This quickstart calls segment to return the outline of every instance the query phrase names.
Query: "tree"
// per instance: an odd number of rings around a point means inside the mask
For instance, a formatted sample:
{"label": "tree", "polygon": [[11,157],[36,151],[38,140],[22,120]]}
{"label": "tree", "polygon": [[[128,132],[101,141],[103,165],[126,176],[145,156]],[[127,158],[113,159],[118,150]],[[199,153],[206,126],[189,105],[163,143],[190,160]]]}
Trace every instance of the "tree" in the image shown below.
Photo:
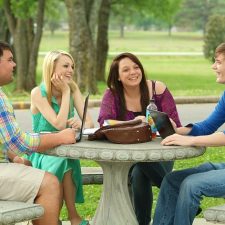
{"label": "tree", "polygon": [[105,69],[107,58],[109,45],[108,42],[108,30],[110,13],[111,5],[111,0],[103,0],[100,6],[100,8],[98,16],[98,28],[97,33],[96,52],[96,65],[95,69],[96,79],[99,81],[105,81]]}
{"label": "tree", "polygon": [[47,1],[45,11],[46,9],[45,16],[45,24],[50,30],[52,35],[54,34],[55,30],[56,30],[61,27],[62,23],[68,22],[67,13],[64,2],[58,1]]}
{"label": "tree", "polygon": [[204,38],[204,54],[206,58],[212,60],[210,61],[214,62],[214,53],[217,46],[221,43],[225,41],[225,16],[215,15],[216,16],[211,16],[206,26],[206,30]]}
{"label": "tree", "polygon": [[158,0],[147,0],[149,1],[143,0],[138,0],[140,1],[132,0],[116,0],[112,2],[112,12],[110,20],[119,25],[120,33],[120,38],[124,37],[125,30],[125,26],[129,25],[130,24],[136,24],[137,22],[137,18],[144,16],[145,18],[147,14],[152,14],[151,10],[153,2]]}
{"label": "tree", "polygon": [[[136,14],[136,9],[133,0],[128,4],[129,3],[125,0],[121,0],[123,1],[114,1],[112,5],[112,20],[116,20],[119,26],[120,32],[120,38],[124,38],[124,30],[126,25],[130,23],[132,17],[130,16]],[[133,3],[134,5],[132,5]]]}
{"label": "tree", "polygon": [[28,0],[23,0],[19,1],[13,0],[3,0],[3,7],[9,29],[13,39],[13,44],[15,52],[16,59],[17,65],[16,88],[17,91],[25,90],[30,91],[36,84],[35,80],[36,76],[36,69],[38,53],[40,43],[42,34],[44,16],[45,0],[32,1]]}
{"label": "tree", "polygon": [[204,33],[206,24],[208,21],[209,17],[216,14],[220,15],[224,15],[225,11],[225,1],[223,0],[197,0],[199,1],[193,0],[184,0],[181,6],[181,8],[179,12],[176,17],[176,25],[197,30],[203,30]]}
{"label": "tree", "polygon": [[[113,6],[115,14],[115,9],[118,9],[117,14],[126,15],[129,21],[133,19],[131,15],[135,15],[136,12],[142,11],[151,12],[155,10],[153,6],[158,4],[158,2],[173,1],[171,0],[138,0],[140,1],[132,0],[95,0],[97,1],[89,0],[65,0],[67,10],[69,19],[69,39],[70,51],[74,58],[76,63],[75,77],[78,84],[82,91],[87,90],[94,94],[97,92],[96,80],[106,80],[104,74],[108,48],[108,30],[110,11],[111,7]],[[162,4],[159,4],[160,9],[162,8]],[[181,0],[172,0],[177,2]]]}
{"label": "tree", "polygon": [[0,6],[0,19],[1,17],[0,24],[0,40],[1,40],[5,41],[9,43],[10,41],[10,34],[7,24],[6,18],[5,18],[3,9],[1,8],[1,4]]}
{"label": "tree", "polygon": [[81,91],[89,91],[94,94],[97,93],[97,88],[95,72],[96,61],[96,27],[98,14],[101,0],[91,1],[93,0],[65,0],[66,5],[68,13],[69,21],[69,41],[70,51],[74,58],[76,63],[76,69],[75,73],[76,79]]}
{"label": "tree", "polygon": [[183,0],[165,0],[163,4],[159,1],[156,1],[154,7],[155,17],[158,18],[163,21],[167,23],[168,27],[169,36],[171,36],[171,30],[174,24],[176,14],[180,8],[180,6]]}

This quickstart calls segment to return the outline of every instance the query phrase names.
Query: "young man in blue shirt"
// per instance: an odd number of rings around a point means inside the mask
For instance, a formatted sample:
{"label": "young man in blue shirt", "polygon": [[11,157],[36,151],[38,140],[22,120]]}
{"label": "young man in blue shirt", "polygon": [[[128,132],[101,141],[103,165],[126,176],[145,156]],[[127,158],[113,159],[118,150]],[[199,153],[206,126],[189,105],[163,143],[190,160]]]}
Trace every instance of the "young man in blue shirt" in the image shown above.
{"label": "young man in blue shirt", "polygon": [[[179,171],[175,171],[167,175],[164,179],[162,183],[154,217],[153,225],[191,225],[199,208],[200,202],[203,196],[212,197],[225,197],[225,161],[221,163],[206,163],[194,168],[187,169]],[[225,121],[225,92],[224,92],[217,105],[209,117],[203,121],[195,124],[191,124],[185,127],[176,128],[176,134],[169,136],[162,141],[163,145],[201,146],[225,146],[225,131],[221,132],[215,132]],[[221,43],[216,49],[215,54],[215,62],[212,67],[216,74],[216,82],[218,83],[225,84],[225,43]]]}

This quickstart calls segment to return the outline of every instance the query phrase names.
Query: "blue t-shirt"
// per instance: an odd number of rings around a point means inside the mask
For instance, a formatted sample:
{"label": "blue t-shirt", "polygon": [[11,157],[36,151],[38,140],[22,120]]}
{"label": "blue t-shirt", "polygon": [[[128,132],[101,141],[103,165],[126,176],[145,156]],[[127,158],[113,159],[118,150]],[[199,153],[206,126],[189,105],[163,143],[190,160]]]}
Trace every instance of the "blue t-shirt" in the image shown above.
{"label": "blue t-shirt", "polygon": [[[217,129],[225,123],[225,92],[224,92],[216,106],[214,110],[209,116],[208,118],[201,122],[193,124],[193,126],[191,132],[188,134],[193,136],[208,135],[213,133],[218,130]],[[222,132],[225,134],[225,131]]]}

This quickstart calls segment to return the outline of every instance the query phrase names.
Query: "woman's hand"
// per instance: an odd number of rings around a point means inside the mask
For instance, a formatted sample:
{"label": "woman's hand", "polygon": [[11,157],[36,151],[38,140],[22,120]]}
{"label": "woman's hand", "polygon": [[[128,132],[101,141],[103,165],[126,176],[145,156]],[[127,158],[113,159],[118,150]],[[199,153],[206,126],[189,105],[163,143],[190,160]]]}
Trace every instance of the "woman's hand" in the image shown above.
{"label": "woman's hand", "polygon": [[138,116],[133,119],[135,120],[140,120],[141,118],[142,122],[146,122],[146,117],[144,116]]}
{"label": "woman's hand", "polygon": [[55,73],[52,76],[51,81],[52,83],[58,91],[62,92],[70,90],[70,88],[68,84],[67,84],[63,78],[63,76]]}
{"label": "woman's hand", "polygon": [[32,165],[31,161],[28,160],[24,158],[17,156],[15,156],[13,160],[13,163],[17,163],[22,164],[29,166],[33,166]]}
{"label": "woman's hand", "polygon": [[72,128],[75,129],[80,129],[81,127],[81,121],[77,118],[74,117],[67,120],[67,126]]}

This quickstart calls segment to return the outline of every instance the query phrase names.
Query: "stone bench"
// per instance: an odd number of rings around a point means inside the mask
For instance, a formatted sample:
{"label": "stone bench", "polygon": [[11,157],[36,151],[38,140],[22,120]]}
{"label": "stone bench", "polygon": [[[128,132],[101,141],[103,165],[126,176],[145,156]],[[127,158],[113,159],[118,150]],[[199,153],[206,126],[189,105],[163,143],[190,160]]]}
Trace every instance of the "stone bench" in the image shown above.
{"label": "stone bench", "polygon": [[81,167],[82,178],[83,180],[83,185],[99,184],[103,184],[103,172],[101,167]]}
{"label": "stone bench", "polygon": [[40,205],[36,204],[19,202],[13,201],[6,201],[0,200],[0,225],[13,225],[16,223],[32,220],[36,219],[40,217],[44,214],[44,208]]}
{"label": "stone bench", "polygon": [[209,222],[216,223],[225,224],[225,204],[223,205],[211,207],[207,209],[203,212],[204,218]]}

